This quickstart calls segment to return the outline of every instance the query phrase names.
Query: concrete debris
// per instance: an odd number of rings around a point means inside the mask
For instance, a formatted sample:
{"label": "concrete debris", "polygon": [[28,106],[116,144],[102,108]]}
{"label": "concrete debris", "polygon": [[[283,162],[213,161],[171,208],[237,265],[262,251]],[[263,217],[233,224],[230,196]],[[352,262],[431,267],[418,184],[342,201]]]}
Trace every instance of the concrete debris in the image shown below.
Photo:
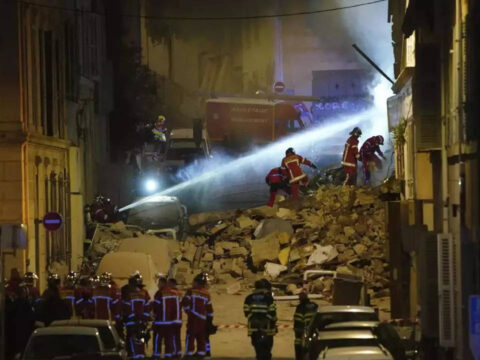
{"label": "concrete debris", "polygon": [[265,265],[265,275],[272,280],[277,278],[280,274],[282,272],[286,271],[288,268],[285,266],[269,262],[268,261]]}
{"label": "concrete debris", "polygon": [[253,235],[257,238],[261,238],[266,236],[272,233],[277,231],[279,232],[286,233],[291,236],[294,233],[293,228],[290,222],[285,220],[279,219],[265,219],[258,225]]}
{"label": "concrete debris", "polygon": [[315,245],[315,250],[310,256],[307,263],[307,266],[314,265],[319,265],[323,264],[332,260],[338,256],[338,253],[335,247],[331,245],[323,246],[316,244]]}
{"label": "concrete debris", "polygon": [[[153,267],[168,267],[162,263],[175,263],[176,280],[183,285],[190,285],[195,275],[200,271],[208,271],[219,284],[226,284],[225,291],[230,294],[239,294],[243,286],[252,286],[255,280],[265,276],[281,284],[288,294],[298,294],[303,273],[307,269],[325,269],[363,277],[368,289],[377,297],[383,297],[389,286],[388,264],[386,257],[386,239],[384,195],[390,196],[398,187],[394,184],[384,184],[380,188],[346,187],[328,185],[320,186],[314,193],[296,202],[288,200],[279,203],[278,208],[264,206],[250,209],[230,211],[217,211],[190,216],[191,233],[183,243],[170,244],[164,253],[165,259],[159,261],[159,255],[143,247],[139,250],[149,254]],[[90,260],[100,259],[106,254],[117,251],[123,238],[139,239],[139,243],[148,243],[140,232],[121,223],[97,229],[90,251]],[[331,299],[333,292],[333,279],[330,275],[311,280],[306,286],[310,292],[322,294],[325,299]],[[171,261],[180,254],[180,261]]]}

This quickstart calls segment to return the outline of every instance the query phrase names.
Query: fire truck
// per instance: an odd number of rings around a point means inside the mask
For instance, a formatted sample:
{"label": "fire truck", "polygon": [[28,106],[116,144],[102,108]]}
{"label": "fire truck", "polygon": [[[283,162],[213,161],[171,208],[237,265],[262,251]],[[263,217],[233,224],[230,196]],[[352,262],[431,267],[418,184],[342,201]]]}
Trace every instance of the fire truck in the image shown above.
{"label": "fire truck", "polygon": [[306,109],[303,103],[292,101],[281,101],[258,98],[222,97],[206,100],[206,126],[209,137],[212,142],[222,145],[226,148],[238,150],[245,150],[252,146],[266,144],[302,129],[309,125],[302,114],[305,113],[301,107]]}

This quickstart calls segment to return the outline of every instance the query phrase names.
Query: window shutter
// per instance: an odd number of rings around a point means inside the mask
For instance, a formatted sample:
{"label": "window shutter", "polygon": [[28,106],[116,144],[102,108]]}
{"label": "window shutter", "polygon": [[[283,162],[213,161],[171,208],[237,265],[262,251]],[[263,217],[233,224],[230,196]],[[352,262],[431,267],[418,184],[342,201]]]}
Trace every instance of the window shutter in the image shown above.
{"label": "window shutter", "polygon": [[438,250],[438,280],[439,302],[439,331],[440,345],[443,347],[453,347],[455,344],[455,309],[454,286],[454,253],[453,242],[451,234],[438,234],[437,240]]}

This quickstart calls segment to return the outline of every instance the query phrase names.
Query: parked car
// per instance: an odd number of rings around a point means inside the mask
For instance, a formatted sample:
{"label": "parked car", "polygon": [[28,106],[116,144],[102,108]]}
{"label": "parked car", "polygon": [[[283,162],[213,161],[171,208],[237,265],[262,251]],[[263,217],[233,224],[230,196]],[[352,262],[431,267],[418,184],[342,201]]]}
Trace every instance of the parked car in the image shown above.
{"label": "parked car", "polygon": [[312,322],[310,330],[312,331],[321,331],[328,325],[333,323],[357,321],[379,321],[378,315],[375,309],[371,307],[365,306],[341,305],[333,305],[331,306],[323,306],[318,308],[317,313]]}
{"label": "parked car", "polygon": [[22,357],[23,360],[48,360],[60,357],[71,356],[77,354],[100,354],[107,353],[100,336],[99,330],[95,328],[82,326],[54,326],[35,330],[31,336]]}
{"label": "parked car", "polygon": [[55,321],[51,323],[50,327],[70,326],[79,327],[85,327],[94,328],[98,330],[106,352],[118,354],[122,359],[127,359],[127,353],[125,347],[125,342],[121,339],[116,330],[113,323],[107,320],[87,319],[71,319],[69,320],[61,320]]}
{"label": "parked car", "polygon": [[395,360],[403,360],[407,359],[405,346],[395,327],[392,324],[378,321],[353,321],[347,322],[332,323],[326,326],[323,331],[350,330],[363,330],[368,329],[372,331],[373,333],[379,340],[382,345],[389,350]]}
{"label": "parked car", "polygon": [[377,337],[369,330],[333,330],[331,331],[322,331],[316,334],[315,340],[310,343],[309,360],[394,360],[389,351],[383,346]]}

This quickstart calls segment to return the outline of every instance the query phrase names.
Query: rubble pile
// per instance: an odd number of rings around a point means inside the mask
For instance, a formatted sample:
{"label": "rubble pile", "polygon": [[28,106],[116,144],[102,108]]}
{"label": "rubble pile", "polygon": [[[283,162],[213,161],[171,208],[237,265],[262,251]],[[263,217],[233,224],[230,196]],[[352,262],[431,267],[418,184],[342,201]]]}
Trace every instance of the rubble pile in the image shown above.
{"label": "rubble pile", "polygon": [[[226,291],[231,294],[238,293],[241,289],[242,282],[249,285],[257,278],[266,276],[280,285],[287,295],[300,292],[303,272],[308,269],[323,269],[362,276],[371,292],[379,292],[388,286],[385,221],[385,202],[381,199],[387,194],[398,192],[398,186],[394,183],[388,183],[376,188],[322,186],[313,193],[297,202],[283,201],[275,208],[262,207],[233,212],[218,212],[193,215],[190,219],[193,230],[182,246],[182,258],[177,267],[177,279],[186,285],[192,280],[193,274],[205,269],[220,283],[226,284]],[[309,291],[331,296],[333,278],[323,277],[309,283]]]}

